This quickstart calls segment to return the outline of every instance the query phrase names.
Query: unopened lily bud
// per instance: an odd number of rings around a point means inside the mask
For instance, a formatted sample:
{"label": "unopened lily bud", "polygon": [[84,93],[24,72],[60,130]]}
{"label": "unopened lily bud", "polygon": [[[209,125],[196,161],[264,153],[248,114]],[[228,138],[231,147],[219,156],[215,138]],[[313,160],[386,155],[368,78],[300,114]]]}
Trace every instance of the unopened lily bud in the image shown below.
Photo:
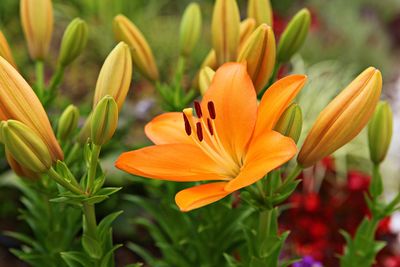
{"label": "unopened lily bud", "polygon": [[20,177],[25,178],[27,178],[31,180],[37,180],[40,176],[39,174],[32,171],[31,170],[24,167],[16,161],[9,151],[6,148],[5,153],[5,155],[8,163],[10,167],[14,172],[16,174]]}
{"label": "unopened lily bud", "polygon": [[78,125],[79,115],[79,110],[76,106],[72,105],[69,105],[64,111],[61,115],[58,122],[57,132],[57,136],[59,140],[67,140],[76,129]]}
{"label": "unopened lily bud", "polygon": [[[254,31],[255,27],[255,20],[251,18],[248,18],[240,23],[239,43],[239,47],[238,51],[240,51],[240,48],[252,33]],[[208,67],[215,70],[218,66],[217,61],[215,50],[210,50],[206,57],[201,65],[201,68]]]}
{"label": "unopened lily bud", "polygon": [[51,39],[53,28],[53,13],[52,4],[51,0],[20,0],[20,13],[22,26],[28,46],[29,52],[32,59],[37,60],[43,60],[47,55]]}
{"label": "unopened lily bud", "polygon": [[155,81],[159,79],[159,75],[155,60],[152,52],[146,40],[143,35],[139,30],[129,19],[122,15],[118,15],[114,18],[113,27],[114,33],[117,41],[121,41],[126,43],[132,50],[132,56],[134,64],[136,65],[138,69],[144,76],[150,80]]}
{"label": "unopened lily bud", "polygon": [[199,74],[199,86],[201,94],[204,95],[208,88],[215,74],[215,71],[208,67],[203,67],[205,68],[202,68]]}
{"label": "unopened lily bud", "polygon": [[192,3],[185,9],[180,26],[180,51],[181,55],[185,56],[185,57],[192,53],[193,50],[198,41],[200,36],[202,20],[200,6],[196,3]]}
{"label": "unopened lily bud", "polygon": [[97,80],[95,92],[94,96],[93,109],[97,104],[104,96],[109,95],[113,97],[117,103],[120,110],[125,101],[130,85],[132,77],[132,62],[130,50],[128,45],[122,42],[120,42],[110,53],[107,57],[101,69]]}
{"label": "unopened lily bud", "polygon": [[0,56],[4,58],[15,68],[16,68],[16,64],[12,54],[8,43],[2,31],[0,31]]}
{"label": "unopened lily bud", "polygon": [[63,153],[56,139],[46,113],[40,101],[30,86],[18,72],[4,59],[0,57],[0,120],[7,120],[11,119],[20,121],[36,132],[41,138],[47,146],[50,151],[53,161],[62,160],[63,158]]}
{"label": "unopened lily bud", "polygon": [[239,38],[239,44],[238,51],[242,50],[241,49],[241,48],[245,42],[250,36],[253,32],[256,26],[256,21],[252,18],[247,18],[240,23]]}
{"label": "unopened lily bud", "polygon": [[207,55],[204,60],[202,64],[201,63],[201,68],[208,67],[210,67],[212,69],[216,69],[218,66],[216,56],[216,54],[214,50],[211,50]]}
{"label": "unopened lily bud", "polygon": [[100,146],[104,144],[109,141],[114,134],[117,127],[118,121],[118,107],[113,97],[109,96],[105,96],[97,105],[94,111],[91,122],[91,138],[93,143]]}
{"label": "unopened lily bud", "polygon": [[1,127],[2,136],[6,149],[9,151],[16,161],[24,167],[36,173],[43,173],[50,169],[52,164],[52,159],[49,151],[46,145],[38,135],[30,128],[21,122],[13,120],[2,122]]}
{"label": "unopened lily bud", "polygon": [[353,139],[365,126],[373,114],[380,97],[382,86],[382,77],[380,71],[370,66],[355,79],[335,98],[325,108],[319,115],[311,130],[308,134],[299,154],[297,160],[300,165],[307,168],[316,162],[329,155]]}
{"label": "unopened lily bud", "polygon": [[368,125],[368,137],[370,157],[371,161],[376,164],[380,164],[385,158],[389,148],[391,142],[393,130],[393,115],[392,110],[389,104],[385,101],[381,101],[377,106],[374,113]]}
{"label": "unopened lily bud", "polygon": [[270,0],[250,0],[248,1],[247,12],[247,16],[250,18],[254,18],[257,24],[257,26],[262,24],[265,23],[270,26],[272,27],[273,25],[272,14],[272,10]]}
{"label": "unopened lily bud", "polygon": [[247,40],[239,53],[237,61],[240,62],[247,62],[247,70],[253,82],[255,88],[257,92],[260,92],[268,82],[272,74],[274,68],[275,62],[276,49],[275,44],[275,38],[271,27],[266,24],[262,24],[257,28]]}
{"label": "unopened lily bud", "polygon": [[297,104],[293,103],[287,108],[281,116],[276,125],[275,126],[274,130],[280,133],[285,136],[289,137],[293,139],[295,143],[297,143],[300,137],[302,128],[302,112],[300,106]]}
{"label": "unopened lily bud", "polygon": [[306,39],[311,21],[311,17],[310,13],[308,9],[304,8],[297,13],[291,20],[288,24],[281,37],[279,41],[278,48],[277,58],[279,62],[285,62],[289,61],[292,56],[300,49]]}
{"label": "unopened lily bud", "polygon": [[67,27],[65,31],[62,39],[59,57],[58,61],[60,65],[64,67],[68,65],[79,56],[85,47],[87,42],[88,36],[88,28],[87,23],[83,20],[79,18],[75,18]]}
{"label": "unopened lily bud", "polygon": [[214,6],[212,21],[212,44],[216,54],[217,64],[221,65],[226,62],[235,61],[237,55],[237,51],[239,44],[239,37],[240,21],[239,10],[237,5],[236,0],[217,0]]}

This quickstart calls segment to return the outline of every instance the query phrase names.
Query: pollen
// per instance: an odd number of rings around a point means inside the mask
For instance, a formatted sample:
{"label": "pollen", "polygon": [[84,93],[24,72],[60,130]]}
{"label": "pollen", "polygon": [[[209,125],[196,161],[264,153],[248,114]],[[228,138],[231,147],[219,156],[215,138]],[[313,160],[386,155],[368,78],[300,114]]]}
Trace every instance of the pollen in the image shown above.
{"label": "pollen", "polygon": [[216,115],[214,103],[211,101],[210,100],[207,104],[208,112],[209,110],[209,115],[212,120],[215,120],[216,119]]}
{"label": "pollen", "polygon": [[187,135],[190,136],[192,132],[191,126],[187,117],[185,114],[186,113],[182,113],[184,121],[185,130]]}
{"label": "pollen", "polygon": [[200,122],[197,122],[196,125],[196,130],[197,136],[199,141],[202,142],[203,140],[203,132],[202,127]]}
{"label": "pollen", "polygon": [[198,101],[194,101],[194,105],[197,117],[200,119],[201,119],[203,114],[202,115],[202,111],[200,103]]}
{"label": "pollen", "polygon": [[210,136],[214,135],[214,132],[211,120],[209,119],[211,118],[207,118],[207,127],[209,131],[209,133],[212,135]]}

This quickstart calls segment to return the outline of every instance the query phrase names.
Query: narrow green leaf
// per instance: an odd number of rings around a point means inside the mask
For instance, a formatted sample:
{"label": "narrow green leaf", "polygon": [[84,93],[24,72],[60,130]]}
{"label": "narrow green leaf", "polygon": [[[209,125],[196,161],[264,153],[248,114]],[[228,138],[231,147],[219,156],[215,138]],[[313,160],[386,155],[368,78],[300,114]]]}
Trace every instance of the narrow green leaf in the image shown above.
{"label": "narrow green leaf", "polygon": [[88,254],[91,257],[95,259],[100,259],[103,253],[101,246],[101,245],[98,240],[95,239],[85,234],[82,237],[82,245],[84,249]]}
{"label": "narrow green leaf", "polygon": [[61,257],[66,263],[69,267],[88,267],[93,266],[90,259],[89,259],[85,253],[76,251],[72,251],[68,252],[62,252],[60,253]]}
{"label": "narrow green leaf", "polygon": [[103,188],[99,190],[96,194],[97,195],[104,195],[108,196],[117,192],[123,188],[121,187],[105,187],[107,188]]}

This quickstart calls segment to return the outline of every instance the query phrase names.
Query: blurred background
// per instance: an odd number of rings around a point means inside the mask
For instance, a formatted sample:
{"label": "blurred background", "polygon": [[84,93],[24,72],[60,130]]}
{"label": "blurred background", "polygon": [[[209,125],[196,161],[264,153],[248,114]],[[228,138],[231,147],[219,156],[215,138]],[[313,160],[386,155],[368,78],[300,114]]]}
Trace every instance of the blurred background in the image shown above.
{"label": "blurred background", "polygon": [[[318,113],[334,95],[362,70],[369,66],[375,66],[381,70],[384,78],[384,89],[383,98],[391,102],[395,115],[395,129],[390,154],[384,166],[385,181],[388,198],[399,189],[400,153],[400,100],[400,0],[328,0],[271,0],[274,11],[274,29],[276,36],[280,35],[288,21],[300,9],[307,6],[313,15],[310,33],[301,51],[283,71],[287,72],[306,73],[310,79],[298,102],[304,107],[305,123],[304,132],[308,129]],[[53,0],[55,24],[51,50],[46,69],[49,79],[54,69],[59,46],[64,29],[73,18],[80,17],[88,22],[90,38],[86,49],[67,70],[61,90],[61,97],[58,104],[60,110],[70,103],[83,106],[84,114],[90,111],[93,92],[99,70],[106,56],[116,43],[112,31],[112,21],[114,16],[121,13],[127,16],[140,28],[153,50],[163,80],[168,80],[176,67],[178,54],[179,22],[184,9],[192,1],[150,0]],[[160,253],[145,230],[133,225],[132,218],[146,214],[142,208],[124,198],[125,194],[148,195],[147,182],[142,179],[126,175],[113,169],[113,163],[119,152],[149,144],[143,133],[143,125],[161,111],[157,103],[158,97],[153,87],[135,72],[128,100],[124,107],[121,117],[120,138],[116,137],[105,153],[104,163],[109,166],[108,172],[112,178],[108,183],[124,186],[123,193],[107,201],[100,209],[100,213],[121,209],[125,211],[119,226],[115,228],[115,238],[117,242],[125,243],[132,240],[146,247],[157,257]],[[19,0],[0,0],[0,28],[7,38],[20,70],[27,79],[33,79],[34,69],[29,58],[19,19]],[[0,196],[0,231],[11,230],[29,231],[24,223],[18,219],[18,213],[20,192],[13,187],[14,177],[10,174],[3,153],[0,157],[0,169],[2,173],[0,180],[1,191]],[[335,176],[346,180],[350,171],[369,171],[365,132],[353,142],[336,153],[334,166]],[[197,70],[211,46],[210,28],[213,0],[198,0],[202,9],[203,23],[202,37],[189,61],[189,69]],[[0,234],[0,266],[27,266],[7,251],[11,247],[19,247],[18,243]],[[144,257],[126,247],[117,251],[117,259],[119,267]],[[246,0],[238,0],[242,18],[246,16]],[[323,186],[314,187],[308,191],[319,192]],[[325,169],[329,170],[329,164],[325,162]]]}

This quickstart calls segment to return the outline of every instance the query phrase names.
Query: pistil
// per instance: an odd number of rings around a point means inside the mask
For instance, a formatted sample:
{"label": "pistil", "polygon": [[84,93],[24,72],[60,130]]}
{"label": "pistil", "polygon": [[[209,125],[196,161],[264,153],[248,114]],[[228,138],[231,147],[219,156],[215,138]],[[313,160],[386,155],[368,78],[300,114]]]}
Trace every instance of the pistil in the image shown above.
{"label": "pistil", "polygon": [[[240,170],[240,166],[225,149],[218,135],[214,120],[216,119],[216,115],[214,103],[211,101],[207,103],[208,113],[209,117],[205,117],[202,111],[200,103],[196,101],[194,105],[197,118],[193,117],[193,108],[187,108],[183,110],[183,116],[186,134],[191,137],[194,142],[206,153],[225,169],[227,172],[227,177],[234,178]],[[205,141],[204,132],[207,134],[208,137]],[[192,135],[192,131],[197,134]]]}

